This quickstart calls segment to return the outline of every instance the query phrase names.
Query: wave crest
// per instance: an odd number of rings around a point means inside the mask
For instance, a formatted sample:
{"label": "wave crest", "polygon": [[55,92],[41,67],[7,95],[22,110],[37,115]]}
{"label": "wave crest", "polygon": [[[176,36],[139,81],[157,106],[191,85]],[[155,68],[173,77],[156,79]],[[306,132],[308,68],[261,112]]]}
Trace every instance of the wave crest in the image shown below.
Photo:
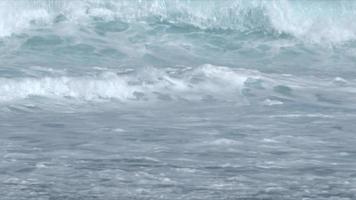
{"label": "wave crest", "polygon": [[[0,102],[5,103],[30,99],[49,99],[72,103],[79,102],[100,102],[117,101],[129,103],[136,102],[175,102],[179,101],[188,102],[221,103],[232,103],[238,105],[252,104],[266,106],[276,106],[296,102],[305,104],[343,106],[355,104],[355,81],[348,81],[338,78],[334,80],[318,79],[314,77],[296,77],[291,75],[271,74],[262,73],[258,71],[245,69],[235,69],[207,64],[199,67],[181,67],[160,69],[147,67],[140,70],[125,70],[121,72],[105,71],[95,75],[79,76],[49,76],[14,78],[0,78]],[[343,101],[337,100],[341,97]]]}
{"label": "wave crest", "polygon": [[46,0],[20,1],[5,0],[0,3],[0,36],[8,36],[14,33],[18,33],[34,26],[43,25],[52,25],[60,21],[66,21],[71,24],[87,26],[94,18],[108,21],[119,20],[129,23],[143,22],[148,23],[168,23],[181,26],[193,26],[202,29],[213,29],[230,30],[247,33],[256,32],[279,34],[287,34],[304,41],[320,43],[325,41],[334,42],[342,42],[356,39],[355,11],[356,3],[351,1],[290,1],[286,0],[276,1],[252,0],[254,1],[234,0],[212,1],[197,1],[177,0],[173,1],[163,0],[120,1],[108,0],[101,1],[95,0],[72,1],[56,0]]}
{"label": "wave crest", "polygon": [[239,74],[227,68],[209,65],[205,65],[196,69],[174,70],[169,70],[165,71],[153,68],[146,68],[138,72],[127,72],[123,73],[105,72],[94,76],[78,77],[73,77],[63,76],[57,77],[23,78],[0,78],[0,100],[4,102],[15,100],[25,99],[31,97],[54,98],[63,98],[89,101],[93,101],[115,99],[122,101],[137,100],[144,100],[146,101],[155,99],[170,100],[178,99],[195,100],[200,100],[207,95],[211,95],[222,99],[226,97],[238,97],[247,78],[246,74]]}

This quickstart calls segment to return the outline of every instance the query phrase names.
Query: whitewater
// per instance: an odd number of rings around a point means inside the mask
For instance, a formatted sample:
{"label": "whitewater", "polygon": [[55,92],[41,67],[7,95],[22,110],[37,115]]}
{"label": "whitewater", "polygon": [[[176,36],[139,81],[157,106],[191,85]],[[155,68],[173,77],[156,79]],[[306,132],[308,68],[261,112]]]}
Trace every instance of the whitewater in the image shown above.
{"label": "whitewater", "polygon": [[86,199],[160,199],[164,200],[181,199],[250,199],[261,200],[328,199],[337,200],[356,199],[356,124],[356,2],[347,0],[330,1],[312,0],[73,0],[1,0],[0,8],[0,199],[9,200]]}

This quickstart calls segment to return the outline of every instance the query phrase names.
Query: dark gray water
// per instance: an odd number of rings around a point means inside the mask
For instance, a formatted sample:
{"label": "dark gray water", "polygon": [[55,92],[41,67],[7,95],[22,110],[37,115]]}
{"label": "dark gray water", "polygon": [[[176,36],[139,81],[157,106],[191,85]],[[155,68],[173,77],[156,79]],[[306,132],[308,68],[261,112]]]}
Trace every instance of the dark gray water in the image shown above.
{"label": "dark gray water", "polygon": [[356,83],[355,74],[356,4],[351,1],[294,1],[190,0],[99,1],[91,0],[2,0],[0,7],[0,199],[8,200],[117,199],[249,199],[261,200],[328,199],[337,200],[356,199],[356,124]]}

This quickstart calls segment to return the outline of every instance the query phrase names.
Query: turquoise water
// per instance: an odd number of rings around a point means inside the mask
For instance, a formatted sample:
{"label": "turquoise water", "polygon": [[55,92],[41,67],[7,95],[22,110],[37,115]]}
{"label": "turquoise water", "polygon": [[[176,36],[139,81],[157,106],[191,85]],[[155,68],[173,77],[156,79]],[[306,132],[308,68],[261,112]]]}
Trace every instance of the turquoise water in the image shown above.
{"label": "turquoise water", "polygon": [[248,1],[240,0],[100,0],[2,0],[0,4],[0,155],[0,192],[2,199],[106,199],[289,199],[356,199],[356,150],[355,146],[356,94],[356,5],[353,1],[259,0]]}

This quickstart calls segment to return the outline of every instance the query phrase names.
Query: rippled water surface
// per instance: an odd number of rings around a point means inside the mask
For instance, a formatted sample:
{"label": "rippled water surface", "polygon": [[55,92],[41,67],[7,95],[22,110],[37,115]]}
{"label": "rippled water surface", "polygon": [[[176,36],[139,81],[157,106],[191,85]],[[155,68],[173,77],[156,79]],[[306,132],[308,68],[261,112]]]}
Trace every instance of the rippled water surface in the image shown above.
{"label": "rippled water surface", "polygon": [[3,200],[76,199],[167,199],[257,199],[285,200],[290,199],[356,199],[356,138],[355,134],[356,108],[356,5],[353,1],[261,0],[246,1],[242,0],[100,0],[2,0],[0,5],[0,195]]}

